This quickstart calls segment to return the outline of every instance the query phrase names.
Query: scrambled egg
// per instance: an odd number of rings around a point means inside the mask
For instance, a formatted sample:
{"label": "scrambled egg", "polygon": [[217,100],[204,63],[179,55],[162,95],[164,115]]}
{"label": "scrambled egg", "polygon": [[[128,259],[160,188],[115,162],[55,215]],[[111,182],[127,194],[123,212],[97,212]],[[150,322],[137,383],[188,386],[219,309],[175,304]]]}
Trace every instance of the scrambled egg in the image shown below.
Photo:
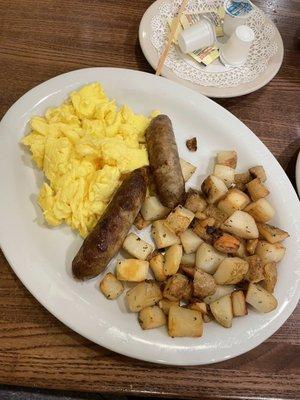
{"label": "scrambled egg", "polygon": [[49,225],[56,226],[65,222],[80,233],[84,238],[89,233],[105,210],[113,195],[121,182],[122,175],[144,165],[148,165],[148,160],[144,135],[146,129],[150,121],[157,113],[153,113],[149,118],[142,115],[136,115],[126,104],[118,110],[115,101],[109,99],[104,92],[100,84],[94,82],[72,93],[67,101],[57,108],[48,109],[44,117],[33,117],[30,122],[32,131],[22,139],[22,143],[30,148],[33,159],[39,168],[44,171],[46,181],[40,189],[38,201],[43,211],[45,219]]}

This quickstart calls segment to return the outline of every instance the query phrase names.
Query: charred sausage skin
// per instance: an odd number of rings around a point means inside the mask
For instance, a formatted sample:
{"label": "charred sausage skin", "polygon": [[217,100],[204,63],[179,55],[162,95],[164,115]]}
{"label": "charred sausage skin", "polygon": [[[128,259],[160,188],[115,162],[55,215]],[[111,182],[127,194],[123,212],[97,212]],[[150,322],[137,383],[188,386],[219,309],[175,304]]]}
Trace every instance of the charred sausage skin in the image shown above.
{"label": "charred sausage skin", "polygon": [[167,115],[159,115],[152,120],[145,134],[151,171],[153,175],[157,193],[163,205],[171,209],[184,201],[185,193],[185,185],[179,160],[178,149],[176,143],[171,121]]}
{"label": "charred sausage skin", "polygon": [[119,250],[138,213],[145,198],[147,187],[147,167],[142,167],[131,172],[127,178],[123,181],[106,210],[94,228],[84,241],[72,263],[72,269],[74,277],[81,280],[88,279],[96,276],[104,270],[110,261]]}

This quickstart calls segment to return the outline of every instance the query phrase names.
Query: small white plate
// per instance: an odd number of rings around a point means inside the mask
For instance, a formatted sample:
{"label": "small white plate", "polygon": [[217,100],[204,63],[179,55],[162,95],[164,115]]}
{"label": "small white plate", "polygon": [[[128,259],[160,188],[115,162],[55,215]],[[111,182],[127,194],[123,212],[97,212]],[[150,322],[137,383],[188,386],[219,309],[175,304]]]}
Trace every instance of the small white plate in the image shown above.
{"label": "small white plate", "polygon": [[[271,20],[266,17],[266,19],[275,29],[274,41],[278,47],[278,51],[269,61],[267,69],[258,76],[255,80],[232,87],[218,87],[198,85],[190,81],[178,77],[172,70],[165,66],[164,65],[161,75],[180,83],[209,97],[216,98],[229,98],[244,95],[258,90],[272,80],[279,70],[283,60],[284,49],[281,36],[278,30]],[[156,0],[145,12],[140,23],[139,32],[139,39],[142,50],[147,60],[154,70],[158,66],[159,54],[151,42],[152,31],[151,22],[153,17],[159,13],[159,7],[167,0]]]}
{"label": "small white plate", "polygon": [[296,184],[299,196],[300,196],[300,151],[297,158],[296,169],[295,175],[296,179]]}
{"label": "small white plate", "polygon": [[[163,78],[137,71],[109,68],[90,68],[71,72],[52,79],[31,90],[13,105],[4,117],[0,125],[0,174],[1,190],[0,215],[1,224],[0,244],[13,270],[28,289],[50,312],[69,327],[92,341],[122,354],[147,361],[177,365],[191,365],[211,363],[229,359],[252,349],[272,335],[290,315],[298,302],[300,290],[300,226],[295,216],[300,215],[300,204],[288,178],[274,157],[256,136],[241,122],[229,112],[203,95]],[[212,168],[212,160],[218,150],[235,148],[239,156],[238,169],[242,171],[258,163],[265,166],[268,176],[267,184],[271,192],[270,200],[278,212],[273,222],[289,232],[291,237],[285,241],[287,253],[279,269],[279,278],[275,293],[278,300],[278,308],[269,314],[260,314],[251,310],[245,318],[235,318],[231,329],[226,329],[213,322],[205,325],[203,338],[170,338],[164,328],[142,331],[138,323],[136,314],[126,312],[123,297],[117,301],[107,301],[98,289],[100,277],[80,284],[72,278],[70,267],[72,259],[80,246],[82,240],[67,227],[49,228],[44,225],[41,212],[36,202],[37,194],[43,178],[43,174],[34,167],[29,153],[18,143],[28,129],[28,121],[34,115],[43,115],[48,107],[59,105],[75,89],[94,81],[100,81],[108,95],[117,100],[118,104],[129,104],[136,112],[147,114],[156,109],[170,116],[173,123],[180,154],[185,159],[199,167],[189,183],[197,187]],[[185,146],[186,138],[195,136],[198,140],[198,152],[190,153]],[[142,234],[146,240],[150,240],[149,232]]]}

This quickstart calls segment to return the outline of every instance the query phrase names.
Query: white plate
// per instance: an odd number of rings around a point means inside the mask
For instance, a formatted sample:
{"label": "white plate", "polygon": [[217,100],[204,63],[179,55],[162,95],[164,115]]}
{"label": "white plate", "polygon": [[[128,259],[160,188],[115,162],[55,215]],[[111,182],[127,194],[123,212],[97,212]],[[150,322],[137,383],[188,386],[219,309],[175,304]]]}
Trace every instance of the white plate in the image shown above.
{"label": "white plate", "polygon": [[[172,70],[164,66],[162,70],[162,75],[176,82],[178,82],[207,96],[215,98],[224,98],[240,96],[256,91],[272,80],[280,68],[283,60],[284,49],[282,39],[278,30],[271,20],[266,18],[269,24],[272,24],[275,29],[275,33],[274,40],[278,47],[278,51],[269,61],[267,69],[254,80],[248,83],[244,83],[234,87],[228,87],[224,88],[209,86],[202,86],[178,77]],[[158,14],[158,10],[161,4],[165,2],[165,0],[156,0],[145,12],[140,23],[139,32],[139,39],[142,50],[148,62],[155,70],[158,64],[159,56],[157,51],[151,42],[152,31],[151,22],[153,17]]]}
{"label": "white plate", "polygon": [[[293,311],[299,298],[300,262],[300,226],[296,217],[300,212],[300,206],[294,190],[283,170],[273,156],[252,132],[235,117],[223,108],[202,95],[166,79],[142,72],[109,68],[90,68],[71,72],[52,79],[31,90],[13,105],[1,122],[0,173],[1,190],[0,217],[1,222],[0,241],[3,251],[16,274],[33,295],[54,315],[72,329],[98,344],[125,355],[153,362],[180,365],[192,365],[218,362],[238,355],[250,350],[265,340],[279,328]],[[83,283],[75,282],[70,273],[70,264],[81,243],[81,239],[73,234],[68,227],[50,229],[41,223],[42,215],[35,201],[42,178],[41,172],[34,168],[29,155],[18,143],[27,130],[27,123],[32,115],[42,115],[48,107],[58,105],[75,89],[93,81],[100,81],[110,97],[117,99],[119,104],[127,103],[137,112],[148,114],[152,109],[159,109],[170,116],[173,122],[180,155],[198,166],[198,171],[190,184],[197,186],[212,167],[212,160],[217,150],[235,148],[239,155],[239,166],[240,171],[258,163],[264,165],[269,176],[268,186],[272,194],[271,201],[278,211],[274,223],[289,231],[291,238],[286,241],[287,254],[279,269],[279,281],[275,292],[279,303],[277,310],[265,315],[250,311],[247,317],[235,318],[232,329],[225,329],[213,322],[205,325],[205,332],[203,338],[169,338],[164,328],[147,331],[140,330],[136,316],[125,311],[123,299],[108,302],[98,290],[99,278]],[[198,137],[198,151],[192,154],[186,149],[185,138],[193,136]]]}

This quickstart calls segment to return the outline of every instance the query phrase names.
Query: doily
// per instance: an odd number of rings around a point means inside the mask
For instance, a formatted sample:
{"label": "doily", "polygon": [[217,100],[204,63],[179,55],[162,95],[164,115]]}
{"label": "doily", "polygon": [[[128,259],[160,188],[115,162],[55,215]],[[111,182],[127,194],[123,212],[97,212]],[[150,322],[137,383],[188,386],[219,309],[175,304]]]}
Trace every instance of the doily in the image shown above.
{"label": "doily", "polygon": [[[264,13],[259,9],[255,7],[254,11],[245,23],[255,31],[255,39],[251,47],[247,61],[243,66],[235,68],[227,66],[223,66],[216,69],[212,64],[206,67],[189,60],[189,57],[184,57],[173,45],[164,64],[175,73],[179,78],[190,81],[198,85],[220,87],[232,87],[255,80],[267,67],[270,58],[276,54],[278,50],[278,46],[273,39],[275,32],[274,26],[266,21]],[[175,16],[182,0],[165,1],[159,8],[158,14],[153,17],[151,23],[152,32],[151,39],[151,43],[157,50],[160,55],[163,51],[169,30],[167,23],[167,19]],[[213,10],[223,5],[223,0],[190,0],[186,9],[188,13],[196,13]]]}

